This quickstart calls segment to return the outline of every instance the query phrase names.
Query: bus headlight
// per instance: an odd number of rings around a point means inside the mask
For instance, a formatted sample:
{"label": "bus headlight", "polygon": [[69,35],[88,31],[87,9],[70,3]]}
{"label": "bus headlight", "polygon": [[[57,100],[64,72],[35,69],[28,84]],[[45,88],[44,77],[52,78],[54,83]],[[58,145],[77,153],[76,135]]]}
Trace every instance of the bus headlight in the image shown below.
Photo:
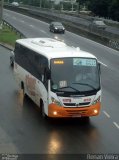
{"label": "bus headlight", "polygon": [[57,111],[54,111],[53,114],[54,115],[56,116],[57,115]]}
{"label": "bus headlight", "polygon": [[92,104],[94,105],[100,101],[100,96],[95,100],[94,100]]}
{"label": "bus headlight", "polygon": [[62,106],[60,102],[54,98],[52,96],[51,99],[52,103],[53,103],[59,106]]}
{"label": "bus headlight", "polygon": [[98,112],[98,110],[95,109],[94,112],[96,115]]}

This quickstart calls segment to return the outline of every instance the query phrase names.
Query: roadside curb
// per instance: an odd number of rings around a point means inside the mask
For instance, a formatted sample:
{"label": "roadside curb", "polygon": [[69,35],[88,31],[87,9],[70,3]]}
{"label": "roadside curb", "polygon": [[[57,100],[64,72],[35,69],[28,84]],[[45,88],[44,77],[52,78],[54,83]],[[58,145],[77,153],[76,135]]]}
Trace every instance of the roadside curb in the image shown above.
{"label": "roadside curb", "polygon": [[0,42],[0,46],[5,47],[7,49],[11,51],[15,49],[11,46],[7,44],[3,43]]}

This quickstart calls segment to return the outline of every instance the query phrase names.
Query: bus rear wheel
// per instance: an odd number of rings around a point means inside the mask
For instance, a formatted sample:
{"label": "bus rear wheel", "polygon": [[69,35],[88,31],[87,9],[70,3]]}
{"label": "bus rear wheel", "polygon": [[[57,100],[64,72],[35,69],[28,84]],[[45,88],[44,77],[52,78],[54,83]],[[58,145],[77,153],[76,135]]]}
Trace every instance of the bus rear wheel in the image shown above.
{"label": "bus rear wheel", "polygon": [[21,88],[20,89],[24,91],[24,84],[22,80],[21,84]]}
{"label": "bus rear wheel", "polygon": [[24,97],[25,95],[25,91],[24,82],[22,80],[21,83],[20,90],[22,91],[23,95]]}

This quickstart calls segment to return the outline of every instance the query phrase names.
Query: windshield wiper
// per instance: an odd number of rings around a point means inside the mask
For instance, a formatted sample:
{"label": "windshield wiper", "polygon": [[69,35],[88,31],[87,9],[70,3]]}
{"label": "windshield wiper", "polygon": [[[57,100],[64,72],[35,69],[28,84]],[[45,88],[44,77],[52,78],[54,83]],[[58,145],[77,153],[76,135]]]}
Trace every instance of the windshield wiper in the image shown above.
{"label": "windshield wiper", "polygon": [[71,84],[76,84],[88,86],[95,90],[97,89],[95,87],[91,85],[86,83],[81,83],[75,82]]}
{"label": "windshield wiper", "polygon": [[65,86],[67,87],[62,87],[58,89],[70,88],[78,92],[81,92],[75,88],[71,86]]}

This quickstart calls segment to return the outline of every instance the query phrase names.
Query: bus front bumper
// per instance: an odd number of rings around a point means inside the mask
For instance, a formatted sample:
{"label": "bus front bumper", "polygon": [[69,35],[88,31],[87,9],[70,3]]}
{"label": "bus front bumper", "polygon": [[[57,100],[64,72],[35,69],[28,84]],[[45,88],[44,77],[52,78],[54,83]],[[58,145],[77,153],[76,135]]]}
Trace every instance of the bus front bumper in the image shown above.
{"label": "bus front bumper", "polygon": [[53,103],[48,106],[48,117],[56,118],[75,117],[73,118],[78,117],[84,117],[97,116],[99,114],[100,110],[101,103],[99,102],[94,105],[82,107],[74,107],[70,108],[56,105],[57,104],[53,104]]}

